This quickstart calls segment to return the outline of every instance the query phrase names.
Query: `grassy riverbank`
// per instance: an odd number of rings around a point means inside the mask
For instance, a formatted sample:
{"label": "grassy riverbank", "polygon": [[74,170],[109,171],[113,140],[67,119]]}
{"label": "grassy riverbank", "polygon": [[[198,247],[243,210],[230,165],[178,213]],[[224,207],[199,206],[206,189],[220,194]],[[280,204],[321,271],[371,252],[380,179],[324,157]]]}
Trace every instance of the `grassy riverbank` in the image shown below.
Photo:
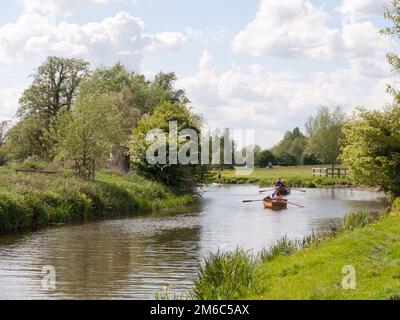
{"label": "grassy riverbank", "polygon": [[[322,237],[310,237],[298,242],[294,242],[284,239],[256,258],[240,250],[233,253],[213,255],[200,268],[196,278],[194,291],[196,298],[211,299],[250,299],[271,300],[290,299],[301,300],[324,299],[400,299],[400,202],[399,199],[391,214],[386,214],[372,220],[367,220],[365,214],[360,213],[347,216],[340,229],[328,236]],[[342,286],[342,281],[346,274],[342,273],[344,266],[353,266],[356,273],[356,288],[352,290],[345,290]],[[236,272],[232,273],[233,268]]]}
{"label": "grassy riverbank", "polygon": [[133,214],[140,212],[190,206],[196,204],[196,198],[191,195],[178,196],[162,185],[145,179],[136,175],[124,176],[114,172],[103,171],[98,173],[94,182],[89,182],[76,177],[72,173],[67,171],[52,175],[46,175],[34,173],[17,173],[13,170],[5,168],[0,168],[0,233],[13,232],[28,228],[45,226],[56,223],[70,223],[99,218]]}
{"label": "grassy riverbank", "polygon": [[274,169],[262,168],[256,168],[252,174],[248,176],[242,176],[236,175],[235,170],[227,170],[223,172],[222,179],[218,181],[217,174],[212,175],[213,182],[218,182],[228,184],[257,184],[261,186],[270,186],[279,178],[283,178],[290,187],[303,187],[312,188],[328,186],[342,185],[352,185],[352,181],[346,177],[335,178],[319,177],[312,177],[312,169],[316,166],[294,166],[292,167],[275,167]]}

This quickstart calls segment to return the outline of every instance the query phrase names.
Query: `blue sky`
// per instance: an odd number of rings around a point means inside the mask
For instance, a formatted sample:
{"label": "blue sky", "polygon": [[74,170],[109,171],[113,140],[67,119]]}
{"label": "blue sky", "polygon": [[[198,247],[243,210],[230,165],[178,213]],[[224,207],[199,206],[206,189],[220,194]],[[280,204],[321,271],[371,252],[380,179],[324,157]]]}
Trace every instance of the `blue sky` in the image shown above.
{"label": "blue sky", "polygon": [[256,130],[257,143],[269,148],[279,140],[286,130],[299,126],[322,105],[334,106],[341,105],[349,113],[357,106],[362,105],[368,108],[381,108],[391,100],[385,92],[385,85],[395,79],[385,61],[385,53],[399,50],[397,40],[383,37],[377,33],[386,23],[383,18],[384,0],[337,0],[333,1],[291,0],[286,1],[272,0],[88,0],[22,0],[18,1],[3,1],[0,16],[0,120],[13,119],[18,105],[18,97],[30,81],[29,75],[49,55],[85,58],[95,67],[100,64],[110,65],[118,61],[124,62],[129,69],[144,73],[149,77],[160,71],[175,71],[179,78],[177,85],[185,89],[192,100],[194,110],[204,116],[211,128],[224,127]]}

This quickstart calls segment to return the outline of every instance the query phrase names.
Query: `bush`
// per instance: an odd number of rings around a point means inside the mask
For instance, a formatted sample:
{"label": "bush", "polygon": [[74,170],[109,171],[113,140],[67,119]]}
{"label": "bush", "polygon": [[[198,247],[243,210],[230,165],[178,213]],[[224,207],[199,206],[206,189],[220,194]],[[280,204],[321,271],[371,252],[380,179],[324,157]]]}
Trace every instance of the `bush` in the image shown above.
{"label": "bush", "polygon": [[233,300],[238,299],[244,295],[250,288],[253,282],[254,276],[255,260],[251,254],[240,249],[235,250],[237,251],[225,253],[218,252],[210,255],[198,269],[194,279],[194,284],[193,295],[196,299],[203,300],[217,299],[220,300]]}
{"label": "bush", "polygon": [[372,218],[371,215],[363,211],[358,211],[360,212],[351,213],[347,214],[344,218],[342,226],[343,230],[353,230],[357,228],[362,228],[366,226],[372,222]]}
{"label": "bush", "polygon": [[399,197],[395,199],[392,205],[392,211],[394,211],[396,213],[400,213],[400,197]]}
{"label": "bush", "polygon": [[52,223],[67,223],[83,221],[88,218],[133,214],[140,212],[190,206],[197,202],[197,198],[191,195],[175,196],[166,187],[137,176],[127,177],[118,174],[107,172],[100,172],[97,182],[89,182],[71,175],[67,172],[49,176],[34,174],[16,174],[6,169],[0,169],[0,233],[12,232],[27,228],[45,226]]}
{"label": "bush", "polygon": [[37,156],[31,156],[26,159],[22,162],[15,162],[11,165],[13,169],[26,170],[44,170],[47,168],[48,164]]}

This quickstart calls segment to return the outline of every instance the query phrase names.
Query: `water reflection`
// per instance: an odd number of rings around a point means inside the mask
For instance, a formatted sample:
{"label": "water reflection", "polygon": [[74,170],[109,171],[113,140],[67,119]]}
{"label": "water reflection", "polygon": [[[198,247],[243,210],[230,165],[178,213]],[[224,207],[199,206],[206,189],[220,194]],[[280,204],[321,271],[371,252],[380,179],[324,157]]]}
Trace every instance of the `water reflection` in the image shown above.
{"label": "water reflection", "polygon": [[[361,209],[378,210],[384,206],[379,194],[348,189],[338,190],[307,190],[306,194],[294,192],[291,198],[292,202],[304,204],[306,209],[291,207],[286,211],[275,213],[264,210],[261,203],[242,204],[243,199],[258,199],[258,188],[251,186],[236,186],[234,187],[210,187],[206,189],[200,210],[182,214],[144,216],[131,219],[105,221],[89,224],[46,229],[38,232],[0,238],[0,298],[7,299],[57,298],[87,299],[144,299],[154,297],[155,292],[170,284],[174,285],[175,290],[182,292],[190,288],[192,276],[199,261],[211,251],[234,249],[238,246],[257,251],[286,235],[293,238],[300,237],[326,225],[330,220],[342,217],[345,213]],[[57,289],[53,292],[41,289],[41,272],[44,265],[54,265],[57,273]]]}

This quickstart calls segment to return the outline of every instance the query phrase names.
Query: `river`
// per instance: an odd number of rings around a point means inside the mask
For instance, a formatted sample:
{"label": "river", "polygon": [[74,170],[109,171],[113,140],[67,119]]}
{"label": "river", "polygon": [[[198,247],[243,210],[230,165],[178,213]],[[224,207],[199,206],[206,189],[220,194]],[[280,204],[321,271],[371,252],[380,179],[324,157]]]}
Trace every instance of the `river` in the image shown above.
{"label": "river", "polygon": [[[182,292],[190,288],[193,275],[199,262],[211,252],[219,250],[232,250],[240,246],[255,253],[286,235],[291,238],[298,238],[329,226],[334,219],[339,219],[349,212],[363,209],[378,211],[384,207],[384,200],[381,194],[350,189],[307,189],[305,193],[294,191],[290,198],[292,202],[305,205],[304,209],[293,206],[283,212],[271,212],[263,208],[260,202],[245,204],[241,200],[260,198],[257,186],[211,186],[205,188],[201,204],[198,208],[182,213],[161,213],[115,220],[107,220],[77,225],[46,228],[38,231],[0,237],[0,299],[153,299],[156,291],[161,291],[167,286],[171,286],[171,291]],[[44,266],[53,266],[56,273],[56,289],[42,288],[42,270]]]}

